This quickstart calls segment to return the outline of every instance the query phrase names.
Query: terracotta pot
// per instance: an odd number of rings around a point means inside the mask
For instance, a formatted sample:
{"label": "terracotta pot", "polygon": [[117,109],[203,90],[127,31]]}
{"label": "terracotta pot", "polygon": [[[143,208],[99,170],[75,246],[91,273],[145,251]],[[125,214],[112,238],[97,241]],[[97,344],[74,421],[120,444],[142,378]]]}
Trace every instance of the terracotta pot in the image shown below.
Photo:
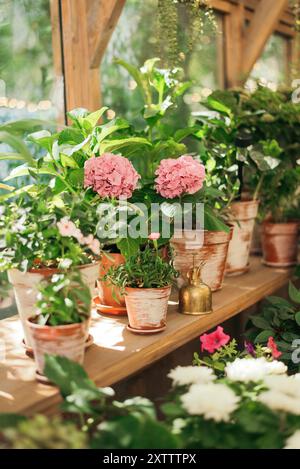
{"label": "terracotta pot", "polygon": [[[8,273],[9,280],[13,286],[18,312],[23,326],[25,338],[25,342],[28,347],[31,347],[31,339],[26,320],[35,313],[35,304],[37,300],[38,286],[41,281],[59,271],[53,268],[42,268],[40,269],[32,269],[24,273],[16,269],[11,269]],[[81,266],[79,266],[80,271],[85,282],[90,288],[92,296],[94,295],[95,286],[98,275],[98,261],[97,263]]]}
{"label": "terracotta pot", "polygon": [[55,326],[39,325],[34,322],[34,318],[30,318],[27,322],[27,327],[30,332],[33,351],[38,373],[43,374],[44,370],[44,366],[45,354],[64,356],[71,360],[81,364],[83,363],[85,347],[85,343],[88,337],[89,325],[89,320],[79,323],[67,325]]}
{"label": "terracotta pot", "polygon": [[299,223],[298,221],[294,221],[286,223],[273,223],[268,221],[263,223],[262,228],[263,263],[272,267],[289,267],[297,264],[298,248],[298,239]]}
{"label": "terracotta pot", "polygon": [[[98,289],[99,301],[100,305],[97,305],[97,309],[99,309],[102,313],[106,313],[118,315],[124,315],[124,309],[126,315],[125,299],[123,295],[122,296],[118,287],[112,285],[108,282],[99,279],[97,283]],[[125,263],[125,258],[121,254],[115,253],[108,253],[108,257],[104,254],[100,263],[99,272],[100,278],[106,274],[110,267],[120,265]]]}
{"label": "terracotta pot", "polygon": [[179,288],[187,281],[187,273],[193,265],[195,259],[195,265],[199,265],[201,262],[205,262],[202,271],[202,281],[209,286],[213,292],[222,288],[229,242],[232,235],[232,227],[229,233],[221,231],[209,231],[185,230],[182,232],[175,232],[170,244],[174,250],[174,267],[181,273],[177,281]]}
{"label": "terracotta pot", "polygon": [[257,201],[240,201],[232,204],[230,208],[230,222],[233,226],[233,234],[229,246],[225,273],[228,275],[239,275],[249,271],[249,261],[250,251],[255,221],[258,212],[259,202]]}
{"label": "terracotta pot", "polygon": [[127,287],[125,298],[129,321],[130,328],[136,331],[145,331],[149,330],[153,331],[157,330],[161,330],[166,327],[166,321],[168,306],[168,302],[171,292],[171,286],[161,288],[131,288]]}
{"label": "terracotta pot", "polygon": [[261,255],[262,253],[262,245],[261,241],[262,231],[261,223],[256,222],[254,226],[253,234],[252,238],[252,242],[250,252],[250,254],[255,255]]}

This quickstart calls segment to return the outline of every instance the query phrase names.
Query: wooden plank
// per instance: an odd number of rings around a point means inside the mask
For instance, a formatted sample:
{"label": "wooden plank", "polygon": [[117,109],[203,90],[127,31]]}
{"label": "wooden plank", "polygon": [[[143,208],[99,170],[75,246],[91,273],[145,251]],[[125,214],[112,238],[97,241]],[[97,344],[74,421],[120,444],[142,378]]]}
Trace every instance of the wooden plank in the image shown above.
{"label": "wooden plank", "polygon": [[[112,385],[134,374],[210,329],[248,308],[287,283],[292,274],[291,270],[273,269],[261,265],[260,258],[252,258],[251,263],[251,270],[247,275],[226,279],[224,289],[213,294],[213,305],[214,311],[211,315],[204,317],[183,316],[178,313],[177,296],[174,295],[169,307],[167,328],[163,333],[150,336],[140,336],[131,334],[126,328],[127,320],[123,318],[100,317],[94,312],[92,323],[91,332],[94,338],[94,345],[87,351],[85,359],[85,367],[91,378],[100,386]],[[0,364],[0,412],[18,412],[30,415],[39,412],[50,414],[57,410],[57,405],[60,399],[56,388],[36,383],[35,378],[35,366],[33,360],[25,356],[21,343],[23,333],[17,316],[0,322],[0,342],[4,341],[6,348],[6,357]]]}
{"label": "wooden plank", "polygon": [[274,4],[274,0],[260,0],[260,2],[257,6],[249,28],[246,33],[244,43],[244,48],[242,64],[242,73],[245,80],[251,71],[254,65],[260,56],[269,37],[274,30],[282,14],[286,8],[288,0],[277,0]]}
{"label": "wooden plank", "polygon": [[67,111],[77,107],[84,107],[92,111],[100,107],[100,78],[94,70],[90,70],[88,35],[89,35],[87,19],[87,15],[86,0],[61,0],[62,29],[63,41],[63,50],[65,77],[66,103]]}
{"label": "wooden plank", "polygon": [[89,38],[90,68],[98,68],[101,62],[101,60],[107,47],[108,43],[117,23],[126,1],[127,0],[88,0],[88,22]]}
{"label": "wooden plank", "polygon": [[242,57],[244,44],[243,37],[245,25],[244,12],[244,5],[239,3],[235,6],[232,6],[232,12],[230,15],[226,15],[224,19],[224,28],[225,50],[225,83],[227,88],[233,87],[241,84],[242,72],[241,66],[242,62]]}

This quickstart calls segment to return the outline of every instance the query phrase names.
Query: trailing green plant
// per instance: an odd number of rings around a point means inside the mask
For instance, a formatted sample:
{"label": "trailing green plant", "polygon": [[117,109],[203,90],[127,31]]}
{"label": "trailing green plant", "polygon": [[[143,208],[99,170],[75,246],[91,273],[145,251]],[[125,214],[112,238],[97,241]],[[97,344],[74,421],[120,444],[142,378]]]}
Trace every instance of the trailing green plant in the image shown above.
{"label": "trailing green plant", "polygon": [[[186,52],[190,52],[194,50],[195,46],[201,39],[208,28],[212,34],[216,34],[217,30],[217,24],[213,9],[210,6],[208,0],[158,0],[158,34],[159,52],[168,66],[172,67],[176,66],[183,61]],[[179,44],[182,42],[179,37],[180,33],[180,9],[185,9],[187,22],[186,25],[186,37],[184,50],[180,50]]]}
{"label": "trailing green plant", "polygon": [[35,319],[36,323],[40,325],[58,326],[63,325],[78,323],[85,321],[90,317],[91,309],[91,295],[89,287],[83,281],[79,269],[71,270],[66,273],[57,273],[46,279],[39,285],[39,292],[36,304],[38,313]]}
{"label": "trailing green plant", "polygon": [[137,288],[162,288],[168,286],[170,286],[178,274],[173,265],[173,260],[165,260],[159,252],[157,246],[154,248],[148,244],[144,250],[127,259],[126,263],[115,267],[111,267],[105,275],[103,279],[107,281],[113,285],[119,287],[123,293],[126,287]]}
{"label": "trailing green plant", "polygon": [[259,314],[251,317],[246,332],[246,337],[256,343],[265,346],[272,336],[276,342],[278,349],[281,353],[280,358],[288,367],[290,372],[300,372],[300,365],[298,362],[297,348],[299,348],[300,330],[300,291],[291,282],[289,285],[289,294],[290,300],[274,296],[268,297]]}

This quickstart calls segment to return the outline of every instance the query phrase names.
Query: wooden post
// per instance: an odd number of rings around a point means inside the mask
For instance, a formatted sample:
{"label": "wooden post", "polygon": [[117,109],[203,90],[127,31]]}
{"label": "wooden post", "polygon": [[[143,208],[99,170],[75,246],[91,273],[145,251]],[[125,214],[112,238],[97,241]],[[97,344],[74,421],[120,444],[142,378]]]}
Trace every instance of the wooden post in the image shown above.
{"label": "wooden post", "polygon": [[90,69],[89,47],[88,40],[88,31],[87,4],[86,0],[60,0],[63,47],[64,68],[65,80],[66,102],[66,108],[68,111],[77,107],[84,107],[92,111],[100,107],[100,83],[99,70]]}
{"label": "wooden post", "polygon": [[241,68],[243,51],[243,37],[245,24],[244,9],[244,5],[241,3],[231,7],[230,13],[225,15],[224,22],[225,52],[225,83],[226,87],[231,87],[240,85],[242,80],[242,66]]}
{"label": "wooden post", "polygon": [[252,20],[245,36],[242,66],[242,73],[246,78],[251,71],[254,65],[260,56],[268,39],[274,30],[281,16],[288,5],[288,0],[260,0],[260,2],[257,6]]}

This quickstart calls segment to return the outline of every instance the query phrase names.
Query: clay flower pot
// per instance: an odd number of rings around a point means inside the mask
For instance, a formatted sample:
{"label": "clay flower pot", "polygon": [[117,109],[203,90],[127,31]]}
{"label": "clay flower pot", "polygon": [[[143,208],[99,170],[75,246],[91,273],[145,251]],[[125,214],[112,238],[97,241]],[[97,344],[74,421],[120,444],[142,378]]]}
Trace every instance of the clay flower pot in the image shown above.
{"label": "clay flower pot", "polygon": [[226,266],[226,275],[241,275],[249,270],[249,259],[253,233],[259,205],[259,201],[252,201],[241,201],[233,203],[230,208],[230,222],[233,226],[233,233],[232,238],[229,244],[229,247]]}
{"label": "clay flower pot", "polygon": [[[32,269],[27,272],[22,272],[17,269],[11,269],[8,273],[8,277],[10,282],[13,286],[18,311],[24,331],[25,339],[25,343],[27,347],[32,347],[30,335],[27,323],[27,319],[35,313],[35,304],[37,300],[38,290],[38,286],[42,280],[58,272],[58,270],[53,268],[43,268],[39,269]],[[94,295],[95,286],[98,275],[98,262],[78,267],[82,275],[84,281],[90,288],[92,296]]]}
{"label": "clay flower pot", "polygon": [[42,375],[44,371],[45,354],[63,356],[82,365],[84,357],[85,345],[88,335],[89,327],[89,320],[80,323],[56,326],[40,325],[35,323],[35,318],[34,317],[27,320],[27,326],[31,336],[31,341],[38,373]]}
{"label": "clay flower pot", "polygon": [[216,291],[222,288],[229,243],[232,235],[232,227],[229,233],[221,231],[211,231],[185,230],[181,232],[175,232],[170,244],[174,250],[174,267],[181,274],[177,281],[179,288],[187,281],[187,273],[192,266],[194,261],[196,266],[203,262],[205,263],[201,270],[201,276],[204,283],[210,287],[212,291]]}
{"label": "clay flower pot", "polygon": [[171,292],[171,286],[160,288],[134,288],[126,287],[125,292],[126,290],[125,298],[129,322],[129,330],[138,333],[147,333],[159,332],[165,329],[168,306],[168,302]]}
{"label": "clay flower pot", "polygon": [[[127,315],[126,310],[124,294],[122,296],[118,287],[112,285],[108,282],[99,279],[97,283],[98,287],[98,297],[96,307],[101,313],[105,313],[117,315]],[[120,254],[116,253],[110,254],[109,252],[108,256],[104,255],[103,256],[100,263],[99,272],[100,278],[106,274],[110,267],[120,265],[125,263],[125,258]]]}
{"label": "clay flower pot", "polygon": [[299,221],[293,221],[285,223],[273,223],[269,221],[265,221],[262,226],[262,237],[263,259],[263,263],[272,267],[289,267],[297,264],[298,246],[298,241]]}

